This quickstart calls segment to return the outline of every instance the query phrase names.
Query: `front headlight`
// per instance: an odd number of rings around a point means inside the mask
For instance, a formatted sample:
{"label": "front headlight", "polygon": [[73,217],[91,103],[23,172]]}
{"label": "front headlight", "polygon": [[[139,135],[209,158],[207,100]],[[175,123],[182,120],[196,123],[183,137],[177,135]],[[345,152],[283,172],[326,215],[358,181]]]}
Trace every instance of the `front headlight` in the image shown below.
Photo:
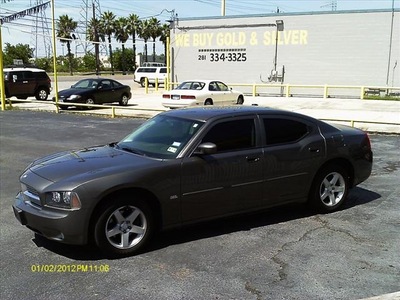
{"label": "front headlight", "polygon": [[63,209],[77,210],[81,208],[81,203],[78,194],[74,192],[66,191],[68,192],[50,192],[46,194],[46,196],[45,201],[47,206]]}
{"label": "front headlight", "polygon": [[76,100],[82,97],[79,95],[72,95],[67,99],[72,100]]}

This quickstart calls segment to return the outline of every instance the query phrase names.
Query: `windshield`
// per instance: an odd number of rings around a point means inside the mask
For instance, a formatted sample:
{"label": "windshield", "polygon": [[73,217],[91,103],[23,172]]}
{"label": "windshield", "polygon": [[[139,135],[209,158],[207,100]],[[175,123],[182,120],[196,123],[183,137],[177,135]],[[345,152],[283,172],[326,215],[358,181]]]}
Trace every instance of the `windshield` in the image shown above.
{"label": "windshield", "polygon": [[165,116],[156,116],[146,122],[136,130],[130,134],[117,144],[117,147],[123,150],[156,158],[176,158],[179,153],[198,130],[202,126],[202,122]]}

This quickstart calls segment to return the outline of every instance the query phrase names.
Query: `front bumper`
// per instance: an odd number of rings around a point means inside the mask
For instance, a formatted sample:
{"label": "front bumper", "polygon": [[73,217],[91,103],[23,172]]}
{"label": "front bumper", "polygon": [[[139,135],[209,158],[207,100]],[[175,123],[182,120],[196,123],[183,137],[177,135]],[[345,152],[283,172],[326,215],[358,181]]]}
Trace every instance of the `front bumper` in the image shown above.
{"label": "front bumper", "polygon": [[13,207],[14,215],[21,224],[27,227],[36,233],[41,235],[49,239],[58,241],[69,244],[87,244],[87,238],[84,221],[81,210],[77,211],[58,210],[46,207],[39,207],[26,200],[21,192],[17,194]]}

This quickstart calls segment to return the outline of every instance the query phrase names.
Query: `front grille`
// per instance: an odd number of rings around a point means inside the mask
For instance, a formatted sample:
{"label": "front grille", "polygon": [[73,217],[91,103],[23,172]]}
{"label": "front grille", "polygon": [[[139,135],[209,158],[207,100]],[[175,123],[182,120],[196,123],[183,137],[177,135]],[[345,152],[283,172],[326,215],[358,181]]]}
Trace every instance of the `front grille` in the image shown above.
{"label": "front grille", "polygon": [[27,186],[24,187],[27,188],[23,191],[24,199],[25,201],[29,201],[30,202],[34,205],[40,207],[42,206],[41,203],[40,199],[39,194],[34,188]]}

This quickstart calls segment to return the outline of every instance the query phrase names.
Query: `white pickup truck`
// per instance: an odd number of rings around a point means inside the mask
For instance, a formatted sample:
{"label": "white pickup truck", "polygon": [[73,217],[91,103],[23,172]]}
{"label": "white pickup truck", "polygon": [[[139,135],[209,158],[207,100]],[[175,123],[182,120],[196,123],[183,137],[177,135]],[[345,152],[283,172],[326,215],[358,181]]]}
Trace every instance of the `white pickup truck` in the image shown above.
{"label": "white pickup truck", "polygon": [[148,83],[150,85],[155,86],[156,82],[156,78],[158,80],[158,84],[163,84],[165,79],[167,75],[167,67],[140,67],[135,71],[134,76],[134,81],[138,83],[143,87],[145,86],[145,81],[147,77]]}

